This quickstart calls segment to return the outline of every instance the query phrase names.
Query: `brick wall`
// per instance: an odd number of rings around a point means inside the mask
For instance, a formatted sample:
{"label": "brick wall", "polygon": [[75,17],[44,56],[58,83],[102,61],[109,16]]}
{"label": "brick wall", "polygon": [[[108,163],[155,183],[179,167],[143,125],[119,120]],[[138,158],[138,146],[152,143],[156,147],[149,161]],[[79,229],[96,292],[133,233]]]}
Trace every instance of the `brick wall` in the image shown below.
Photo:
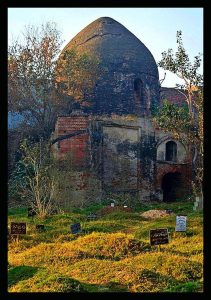
{"label": "brick wall", "polygon": [[[184,92],[182,89],[181,92],[174,88],[161,87],[161,91],[160,95],[161,97],[161,104],[162,104],[164,99],[165,99],[169,100],[172,104],[183,105],[185,102],[186,104],[186,97],[181,93],[185,93],[187,96],[187,92]],[[193,98],[194,100],[197,96],[197,91],[194,91],[193,94]]]}
{"label": "brick wall", "polygon": [[164,175],[171,172],[172,173],[178,172],[181,173],[183,184],[186,188],[187,193],[190,190],[191,186],[192,175],[191,172],[191,166],[188,164],[173,164],[161,163],[157,163],[156,166],[155,185],[155,187],[159,189],[162,187],[162,183],[163,177]]}
{"label": "brick wall", "polygon": [[[89,133],[81,133],[83,134],[73,137],[69,138],[56,142],[56,157],[61,160],[66,154],[71,152],[71,156],[74,164],[78,166],[83,166],[87,158],[88,152],[87,150],[89,138]],[[74,115],[70,116],[58,117],[55,128],[54,137],[55,138],[61,137],[74,132],[81,130],[87,129],[89,125],[89,117],[85,115]]]}

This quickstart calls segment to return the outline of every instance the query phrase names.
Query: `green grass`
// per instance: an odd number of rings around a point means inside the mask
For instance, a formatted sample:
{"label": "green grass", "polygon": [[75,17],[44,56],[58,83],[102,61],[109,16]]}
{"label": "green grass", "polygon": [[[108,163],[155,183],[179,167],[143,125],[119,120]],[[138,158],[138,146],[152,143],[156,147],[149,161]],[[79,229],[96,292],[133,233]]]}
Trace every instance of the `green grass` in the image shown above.
{"label": "green grass", "polygon": [[202,287],[202,285],[200,283],[196,282],[187,282],[189,283],[185,283],[177,285],[165,290],[165,292],[196,292],[201,291]]}
{"label": "green grass", "polygon": [[8,274],[8,282],[9,282],[8,286],[16,285],[19,281],[25,280],[29,278],[34,276],[38,269],[37,267],[23,266],[16,266],[18,267],[11,268],[9,269]]}
{"label": "green grass", "polygon": [[[87,221],[86,217],[90,212],[99,213],[103,207],[103,204],[93,205],[84,209],[79,209],[62,214],[54,215],[42,221],[36,217],[28,218],[26,208],[9,209],[8,226],[12,222],[27,222],[27,235],[21,235],[18,242],[11,238],[9,240],[9,255],[8,286],[9,292],[132,292],[201,292],[203,288],[203,212],[194,212],[192,203],[188,202],[184,203],[177,203],[156,203],[148,205],[142,205],[132,212],[115,212],[104,215],[94,221]],[[169,228],[170,243],[161,246],[161,251],[155,246],[149,246],[149,230],[155,228]],[[141,217],[141,213],[150,209],[172,209],[175,214],[152,220]],[[187,214],[187,231],[182,233],[175,233],[175,219],[177,214]],[[70,233],[70,223],[81,222],[82,232],[74,235]],[[46,229],[44,232],[36,232],[36,224],[44,224]]]}

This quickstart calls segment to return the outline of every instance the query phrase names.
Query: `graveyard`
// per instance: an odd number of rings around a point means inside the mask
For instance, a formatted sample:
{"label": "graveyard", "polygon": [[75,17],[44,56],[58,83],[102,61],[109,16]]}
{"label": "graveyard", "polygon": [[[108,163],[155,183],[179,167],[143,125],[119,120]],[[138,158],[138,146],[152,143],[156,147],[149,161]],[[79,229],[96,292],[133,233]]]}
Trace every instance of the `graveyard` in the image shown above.
{"label": "graveyard", "polygon": [[[74,209],[67,213],[54,214],[42,220],[33,214],[28,216],[27,207],[21,207],[9,210],[8,223],[8,238],[9,244],[8,251],[8,292],[96,292],[100,293],[111,292],[147,293],[160,292],[203,292],[203,218],[202,211],[193,211],[193,202],[158,203],[143,204],[135,208],[126,208],[116,205],[112,206],[107,202],[90,205],[83,209]],[[163,229],[167,231],[168,237],[164,231],[164,237],[160,236],[156,245],[156,234],[151,241],[150,236],[155,229]],[[15,231],[14,223],[21,223],[22,234],[11,234],[11,222]],[[176,229],[176,219],[179,215],[188,220],[183,229],[177,221],[177,232]],[[163,215],[147,213],[161,211],[168,212]]]}
{"label": "graveyard", "polygon": [[[160,32],[157,26],[167,14],[158,10],[156,17],[147,18],[151,21],[155,19],[156,23],[145,26],[141,18],[141,10],[134,8],[140,15],[131,21],[127,19],[129,12],[123,18],[121,9],[117,15],[105,16],[104,10],[88,18],[75,18],[74,8],[67,8],[63,11],[68,33],[53,21],[26,26],[21,38],[8,43],[8,164],[8,293],[114,293],[173,293],[203,292],[203,173],[204,169],[203,96],[202,53],[193,56],[189,51],[191,38],[186,33],[192,31],[194,43],[199,40],[195,38],[195,16],[187,15],[186,20],[192,19],[189,30],[185,31],[185,24],[181,24],[181,28],[174,28],[168,37],[169,21]],[[10,20],[12,36],[16,27],[14,21],[26,20],[15,10]],[[174,49],[170,48],[173,31],[177,38]],[[183,43],[183,30],[189,42],[186,49]],[[49,17],[53,19],[59,14],[56,10]],[[141,24],[134,30],[134,20]],[[200,44],[192,50],[202,49],[204,45]],[[170,74],[176,77],[165,81]],[[171,27],[175,16],[175,10],[172,15]],[[202,9],[200,15],[203,20]],[[163,17],[156,21],[164,13]]]}

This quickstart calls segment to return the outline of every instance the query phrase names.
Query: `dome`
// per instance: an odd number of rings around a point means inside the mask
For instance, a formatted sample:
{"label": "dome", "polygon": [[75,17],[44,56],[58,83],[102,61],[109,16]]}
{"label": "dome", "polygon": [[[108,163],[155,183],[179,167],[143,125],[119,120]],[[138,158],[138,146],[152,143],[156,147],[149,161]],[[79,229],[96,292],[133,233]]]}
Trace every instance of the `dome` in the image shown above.
{"label": "dome", "polygon": [[122,25],[118,22],[108,17],[101,17],[90,24],[77,34],[67,45],[62,52],[75,48],[78,53],[85,53],[95,55],[100,59],[100,63],[106,72],[97,80],[92,98],[93,102],[92,110],[98,113],[134,113],[138,110],[145,109],[153,103],[158,101],[159,87],[159,83],[158,69],[155,61],[151,53],[148,49],[138,38]]}

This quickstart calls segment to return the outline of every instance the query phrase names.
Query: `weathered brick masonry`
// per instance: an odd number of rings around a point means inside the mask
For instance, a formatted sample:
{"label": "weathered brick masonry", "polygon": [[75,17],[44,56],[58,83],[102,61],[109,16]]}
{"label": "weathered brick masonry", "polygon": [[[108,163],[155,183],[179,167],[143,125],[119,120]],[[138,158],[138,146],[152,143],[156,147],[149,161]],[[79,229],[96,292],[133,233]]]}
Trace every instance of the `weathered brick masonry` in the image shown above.
{"label": "weathered brick masonry", "polygon": [[[90,197],[94,200],[107,193],[131,194],[134,200],[134,194],[139,201],[161,200],[168,201],[174,201],[185,196],[189,193],[191,178],[191,158],[188,145],[175,140],[170,133],[163,132],[154,127],[151,115],[152,110],[160,105],[165,98],[173,103],[182,105],[186,98],[178,91],[172,88],[160,88],[158,68],[152,55],[145,45],[123,26],[111,18],[104,17],[94,21],[75,36],[66,46],[63,51],[74,48],[80,53],[86,53],[98,56],[103,72],[96,82],[93,93],[91,104],[88,108],[81,101],[81,110],[73,111],[69,116],[62,116],[58,118],[53,136],[53,147],[55,156],[59,159],[63,159],[67,153],[71,153],[73,161],[79,169],[74,190],[74,198],[84,197],[84,201]],[[94,197],[93,191],[98,191]],[[80,190],[80,194],[76,193]]]}
{"label": "weathered brick masonry", "polygon": [[[67,153],[71,152],[73,161],[77,165],[83,165],[85,161],[88,157],[88,151],[87,145],[88,147],[89,133],[83,133],[76,136],[58,141],[55,149],[54,150],[58,159],[62,159]],[[62,117],[58,117],[58,119],[55,128],[54,136],[58,138],[78,131],[87,130],[89,126],[89,122],[90,120],[89,116],[83,115],[76,115],[78,114],[70,116]]]}

